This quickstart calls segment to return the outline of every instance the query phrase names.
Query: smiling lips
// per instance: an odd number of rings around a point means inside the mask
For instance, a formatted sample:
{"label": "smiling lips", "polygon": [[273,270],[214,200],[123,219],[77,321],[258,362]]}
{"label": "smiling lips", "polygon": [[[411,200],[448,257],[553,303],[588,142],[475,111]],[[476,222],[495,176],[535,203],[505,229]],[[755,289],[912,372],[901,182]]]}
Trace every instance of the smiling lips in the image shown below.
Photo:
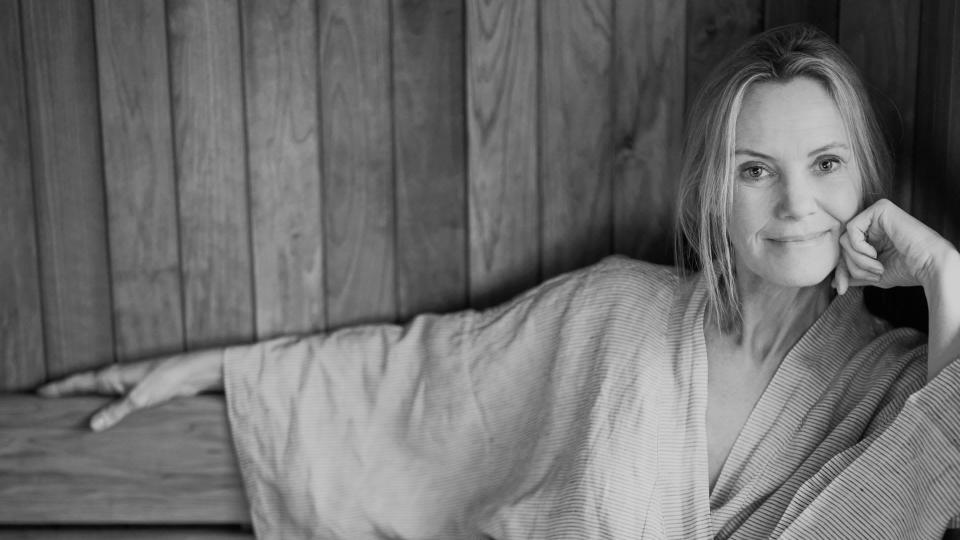
{"label": "smiling lips", "polygon": [[830,233],[830,229],[827,230],[797,235],[786,235],[767,238],[771,241],[784,244],[797,244],[817,240]]}

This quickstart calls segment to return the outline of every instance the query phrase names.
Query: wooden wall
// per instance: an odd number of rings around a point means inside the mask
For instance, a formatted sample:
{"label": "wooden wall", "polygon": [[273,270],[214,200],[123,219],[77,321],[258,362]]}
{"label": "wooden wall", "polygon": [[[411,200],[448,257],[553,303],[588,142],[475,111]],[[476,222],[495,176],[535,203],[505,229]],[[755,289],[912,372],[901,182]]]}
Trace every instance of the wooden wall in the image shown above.
{"label": "wooden wall", "polygon": [[709,68],[731,48],[766,27],[799,20],[813,21],[835,36],[863,68],[887,117],[894,119],[900,163],[894,197],[956,240],[960,141],[959,10],[953,1],[601,0],[504,1],[330,0],[239,1],[231,0],[0,0],[0,93],[2,192],[0,199],[0,388],[19,391],[74,370],[107,362],[368,321],[401,320],[421,311],[489,305],[549,277],[618,252],[659,262],[670,262],[671,223],[684,109]]}
{"label": "wooden wall", "polygon": [[952,0],[685,0],[281,0],[0,0],[0,389],[21,390],[80,368],[169,352],[369,321],[401,320],[421,311],[489,305],[548,277],[617,252],[668,263],[684,108],[715,60],[764,27],[800,20],[813,21],[835,36],[862,67],[894,129],[900,164],[894,198],[956,241],[960,235],[955,209],[960,197],[960,8]]}
{"label": "wooden wall", "polygon": [[[28,390],[43,380],[106,362],[368,321],[401,320],[421,311],[490,305],[547,277],[617,252],[668,263],[683,111],[711,65],[752,34],[782,23],[809,20],[834,35],[862,67],[893,135],[900,163],[893,198],[954,240],[960,239],[960,4],[950,0],[151,0],[0,0],[0,390]],[[146,413],[94,440],[80,426],[103,399],[41,401],[7,394],[0,399],[0,481],[3,503],[0,537],[248,537],[205,525],[248,522],[220,405],[199,399]],[[176,459],[143,467],[143,442],[160,438],[179,448]],[[98,529],[95,524],[153,524],[153,528]],[[85,523],[82,529],[23,526]],[[180,530],[155,527],[179,522]]]}

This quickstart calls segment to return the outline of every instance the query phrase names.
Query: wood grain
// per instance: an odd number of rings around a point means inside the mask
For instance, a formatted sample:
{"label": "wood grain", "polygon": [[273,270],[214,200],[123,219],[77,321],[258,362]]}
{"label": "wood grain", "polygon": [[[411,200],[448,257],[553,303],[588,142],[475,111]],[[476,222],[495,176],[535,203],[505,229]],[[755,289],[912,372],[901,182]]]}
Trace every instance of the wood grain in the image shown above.
{"label": "wood grain", "polygon": [[171,76],[174,110],[176,166],[180,214],[181,259],[187,347],[191,348],[250,339],[253,335],[252,284],[244,136],[238,3],[228,0],[171,0],[168,5]]}
{"label": "wood grain", "polygon": [[[764,15],[764,28],[771,28],[783,25],[800,22],[813,24],[837,40],[838,34],[838,13],[841,3],[837,0],[766,0]],[[860,12],[860,15],[869,17],[870,8]],[[847,10],[848,0],[843,0],[843,10]]]}
{"label": "wood grain", "polygon": [[612,44],[613,28],[611,0],[574,1],[553,2],[549,8],[541,10],[541,51],[540,124],[541,152],[540,156],[542,277],[546,278],[594,262],[610,252],[612,240],[611,222],[612,124]]}
{"label": "wood grain", "polygon": [[325,233],[327,319],[330,326],[395,319],[396,310],[394,229],[395,225],[390,80],[389,4],[377,1],[331,0],[319,4],[319,68],[321,99]]}
{"label": "wood grain", "polygon": [[422,0],[392,0],[393,21],[392,40],[394,146],[396,169],[397,308],[401,319],[424,311],[442,312],[465,307],[467,295],[466,192],[466,174],[464,110],[464,10],[461,2],[434,2]]}
{"label": "wood grain", "polygon": [[539,277],[539,266],[538,135],[538,65],[537,6],[533,1],[493,0],[470,0],[467,4],[467,58],[466,62],[468,151],[470,278],[471,305],[482,307],[497,303],[534,285]]}
{"label": "wood grain", "polygon": [[129,539],[146,540],[234,540],[255,538],[253,533],[240,527],[217,526],[206,527],[188,526],[124,526],[104,527],[88,526],[86,527],[9,527],[0,528],[0,539],[7,540],[123,540]]}
{"label": "wood grain", "polygon": [[0,524],[32,524],[187,523],[191,524],[246,523],[250,521],[228,428],[223,397],[205,396],[178,400],[133,414],[111,430],[97,434],[85,428],[90,415],[108,402],[109,398],[91,397],[52,399],[10,394],[0,396]]}
{"label": "wood grain", "polygon": [[840,11],[840,44],[858,66],[867,82],[881,121],[889,135],[897,163],[891,193],[892,199],[905,209],[910,209],[913,177],[913,157],[918,49],[920,30],[920,3],[907,0],[845,0]]}
{"label": "wood grain", "polygon": [[666,3],[653,0],[616,0],[614,72],[615,112],[614,118],[615,166],[613,176],[614,250],[642,260],[665,264],[673,263],[674,208],[676,204],[684,108],[686,3],[681,1]]}
{"label": "wood grain", "polygon": [[90,3],[69,0],[22,2],[32,162],[37,213],[47,375],[52,377],[113,360],[114,355],[103,178],[97,96],[97,79],[92,7]]}
{"label": "wood grain", "polygon": [[4,171],[0,187],[0,265],[0,390],[22,390],[39,384],[45,378],[41,301],[39,285],[33,189],[31,181],[30,146],[24,83],[19,10],[17,0],[0,0],[0,73],[4,74],[0,82],[0,170]]}
{"label": "wood grain", "polygon": [[917,112],[915,154],[915,180],[912,199],[913,214],[956,244],[960,244],[960,219],[957,212],[960,202],[960,108],[957,104],[960,99],[960,28],[960,5],[950,0],[932,0],[923,4],[921,28],[925,28],[920,37],[917,94]]}
{"label": "wood grain", "polygon": [[183,349],[183,328],[176,197],[174,174],[165,14],[162,0],[97,0],[95,4],[101,116],[110,244],[111,271],[117,355],[122,360],[178,351]]}
{"label": "wood grain", "polygon": [[686,101],[688,110],[702,84],[709,73],[718,62],[763,28],[763,0],[687,0],[686,69]]}
{"label": "wood grain", "polygon": [[243,2],[245,88],[248,155],[249,159],[257,338],[264,339],[275,335],[322,330],[325,326],[323,278],[323,244],[317,94],[316,3],[306,0],[286,0],[281,2]]}

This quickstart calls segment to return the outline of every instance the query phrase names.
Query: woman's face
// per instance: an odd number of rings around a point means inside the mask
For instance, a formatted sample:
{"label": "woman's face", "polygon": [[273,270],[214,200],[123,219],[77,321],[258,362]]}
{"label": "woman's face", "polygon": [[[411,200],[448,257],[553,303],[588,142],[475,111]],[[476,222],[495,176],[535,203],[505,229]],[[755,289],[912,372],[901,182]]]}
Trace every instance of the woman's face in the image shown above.
{"label": "woman's face", "polygon": [[785,83],[763,83],[754,85],[745,95],[736,126],[735,173],[736,182],[729,233],[733,247],[738,281],[755,278],[776,285],[791,287],[811,286],[822,282],[837,265],[839,254],[838,240],[846,222],[858,212],[861,198],[861,181],[857,164],[837,106],[821,84],[811,79],[800,77]]}

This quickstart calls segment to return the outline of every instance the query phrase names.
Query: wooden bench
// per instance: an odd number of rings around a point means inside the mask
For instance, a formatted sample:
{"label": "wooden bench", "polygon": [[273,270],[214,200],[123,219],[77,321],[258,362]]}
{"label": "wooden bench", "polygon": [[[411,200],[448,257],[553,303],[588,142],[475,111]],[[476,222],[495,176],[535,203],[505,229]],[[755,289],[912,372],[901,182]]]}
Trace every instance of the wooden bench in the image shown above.
{"label": "wooden bench", "polygon": [[95,434],[86,427],[91,414],[109,401],[107,397],[85,397],[46,399],[26,394],[0,394],[0,537],[11,536],[33,538],[101,538],[134,536],[148,538],[250,538],[250,518],[228,429],[224,399],[213,395],[182,399],[132,415],[111,430]]}
{"label": "wooden bench", "polygon": [[[0,538],[67,539],[136,538],[206,540],[252,538],[249,513],[229,432],[223,396],[208,395],[183,399],[133,414],[111,430],[95,434],[86,427],[91,415],[110,400],[103,397],[46,399],[26,394],[0,394]],[[946,533],[946,540],[960,540],[960,529]]]}

